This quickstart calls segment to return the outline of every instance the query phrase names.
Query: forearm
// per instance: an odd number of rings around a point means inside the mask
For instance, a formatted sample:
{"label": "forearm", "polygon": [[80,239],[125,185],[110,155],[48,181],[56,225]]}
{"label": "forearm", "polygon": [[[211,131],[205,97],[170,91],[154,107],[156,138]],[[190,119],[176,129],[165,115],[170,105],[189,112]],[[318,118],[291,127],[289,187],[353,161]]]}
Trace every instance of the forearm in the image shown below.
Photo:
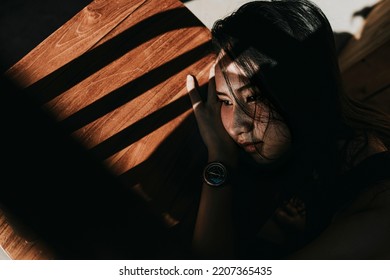
{"label": "forearm", "polygon": [[198,214],[195,226],[193,241],[193,250],[196,255],[203,258],[217,258],[221,259],[226,258],[232,258],[234,254],[234,243],[232,215],[232,186],[227,184],[217,188],[212,187],[204,183],[202,187],[202,190]]}
{"label": "forearm", "polygon": [[195,254],[200,257],[209,258],[217,258],[222,259],[234,257],[234,235],[232,205],[232,194],[233,190],[232,181],[232,173],[235,168],[235,157],[231,155],[228,156],[224,153],[215,155],[209,152],[209,162],[221,162],[227,166],[228,172],[227,181],[222,185],[218,187],[211,186],[203,182],[200,201],[195,227],[193,241],[193,249]]}
{"label": "forearm", "polygon": [[[213,182],[209,181],[210,185],[203,183],[197,219],[196,220],[193,241],[193,250],[196,255],[202,258],[229,258],[233,257],[234,239],[233,232],[232,209],[232,187],[229,180],[216,187],[211,185],[218,185],[224,180],[226,171],[220,164],[208,166],[207,178],[211,177]],[[187,88],[193,107],[194,112],[202,138],[208,150],[209,162],[219,161],[226,165],[227,169],[233,170],[237,159],[237,145],[224,128],[221,119],[221,102],[218,101],[215,88],[214,67],[211,67],[209,80],[207,101],[204,102],[197,91],[196,81],[192,75],[187,76]],[[217,174],[210,171],[215,167]],[[219,170],[223,173],[219,178]]]}

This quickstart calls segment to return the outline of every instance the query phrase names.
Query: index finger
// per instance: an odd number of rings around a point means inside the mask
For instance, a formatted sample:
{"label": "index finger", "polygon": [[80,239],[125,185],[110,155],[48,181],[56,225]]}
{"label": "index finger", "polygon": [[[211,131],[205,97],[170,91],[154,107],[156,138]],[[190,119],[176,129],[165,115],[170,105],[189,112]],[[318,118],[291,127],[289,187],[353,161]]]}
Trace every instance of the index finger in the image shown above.
{"label": "index finger", "polygon": [[208,92],[208,96],[207,101],[209,104],[214,104],[218,103],[218,101],[216,93],[215,73],[215,65],[212,65],[209,72]]}
{"label": "index finger", "polygon": [[187,75],[186,85],[187,89],[187,91],[191,100],[192,106],[194,110],[201,104],[202,100],[198,92],[196,87],[196,83],[195,78],[191,75]]}

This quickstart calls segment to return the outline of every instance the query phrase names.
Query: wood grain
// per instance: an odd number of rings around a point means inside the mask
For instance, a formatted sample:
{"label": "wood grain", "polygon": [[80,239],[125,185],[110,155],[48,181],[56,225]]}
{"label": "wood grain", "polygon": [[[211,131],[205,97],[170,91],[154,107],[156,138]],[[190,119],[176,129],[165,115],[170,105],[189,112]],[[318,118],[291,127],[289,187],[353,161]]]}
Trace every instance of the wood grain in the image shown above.
{"label": "wood grain", "polygon": [[344,87],[347,94],[359,100],[363,101],[371,107],[383,112],[390,114],[390,97],[389,93],[390,87],[390,36],[389,41],[380,47],[379,47],[373,52],[366,55],[365,57],[343,73]]}
{"label": "wood grain", "polygon": [[18,82],[21,86],[25,87],[33,83],[84,53],[90,49],[109,33],[127,17],[146,1],[140,1],[136,0],[130,1],[122,1],[118,0],[113,2],[102,0],[95,0],[66,23],[7,71],[10,77]]}
{"label": "wood grain", "polygon": [[[96,187],[92,182],[82,185],[69,186],[66,196],[73,200],[73,209],[68,212],[54,208],[59,220],[52,225],[60,237],[64,231],[72,237],[75,233],[63,225],[61,219],[72,220],[76,236],[73,243],[60,238],[54,242],[65,253],[65,258],[85,257],[104,258],[154,258],[158,255],[161,259],[176,253],[182,256],[180,245],[187,246],[191,234],[199,191],[201,170],[205,162],[205,150],[196,126],[185,87],[186,74],[197,75],[201,86],[205,85],[213,57],[210,48],[210,31],[180,2],[175,0],[161,1],[156,0],[130,1],[94,1],[7,71],[7,77],[18,83],[26,97],[31,99],[54,119],[60,129],[66,132],[96,161],[103,164],[105,170],[119,181],[119,186],[113,179],[112,186]],[[29,258],[28,249],[24,247],[18,251],[7,247],[13,258]],[[77,213],[90,217],[97,222],[85,227]],[[66,249],[64,244],[74,247],[85,245],[85,252],[78,252],[76,248]],[[150,227],[156,229],[154,240],[148,239]],[[77,191],[80,198],[72,198],[70,190]],[[49,219],[45,212],[38,212],[42,220]],[[144,218],[135,217],[137,211],[146,213]],[[100,219],[108,223],[106,228],[99,224]],[[89,197],[95,186],[96,195]],[[103,240],[101,245],[96,245],[95,240]],[[109,222],[102,217],[114,217]],[[156,242],[161,248],[152,248]],[[55,191],[50,190],[50,194],[56,196]],[[145,244],[145,250],[138,244]]]}
{"label": "wood grain", "polygon": [[340,54],[339,59],[340,68],[341,70],[346,94],[364,102],[375,109],[390,115],[390,101],[389,97],[390,77],[390,7],[390,1],[386,0],[382,0],[377,3],[369,14],[366,20],[362,30],[358,37],[351,38]]}
{"label": "wood grain", "polygon": [[340,68],[343,73],[350,68],[355,66],[355,64],[362,60],[368,55],[374,52],[388,42],[390,37],[390,28],[389,30],[390,22],[390,2],[387,0],[380,0],[369,14],[359,34],[354,34],[354,37],[349,40],[347,44],[343,49],[339,56]]}
{"label": "wood grain", "polygon": [[5,251],[9,254],[12,259],[23,260],[55,259],[49,247],[40,240],[38,239],[30,239],[24,234],[19,231],[15,230],[16,226],[15,221],[11,222],[7,217],[3,211],[0,211],[0,243]]}
{"label": "wood grain", "polygon": [[[76,147],[54,143],[49,152],[59,160],[45,165],[48,188],[43,183],[31,190],[28,185],[15,185],[15,189],[7,189],[10,199],[20,200],[15,208],[26,206],[22,216],[35,226],[41,235],[33,242],[29,242],[0,214],[0,243],[14,259],[79,258],[147,258],[185,258],[190,239],[198,202],[201,171],[206,159],[206,152],[195,123],[185,88],[186,74],[196,74],[201,86],[205,85],[213,57],[210,50],[210,32],[180,1],[136,0],[98,0],[91,3],[7,71],[6,76],[23,89],[22,95],[28,105],[42,108],[55,123],[58,128],[77,143]],[[389,109],[388,71],[389,67],[389,1],[384,1],[371,12],[361,38],[349,42],[340,55],[340,64],[347,92],[383,110]],[[26,163],[23,140],[13,151],[16,164]],[[41,135],[41,150],[54,141],[51,134]],[[35,133],[42,133],[33,122],[28,124],[32,133],[27,135],[27,140]],[[74,157],[73,152],[79,148],[87,152]]]}

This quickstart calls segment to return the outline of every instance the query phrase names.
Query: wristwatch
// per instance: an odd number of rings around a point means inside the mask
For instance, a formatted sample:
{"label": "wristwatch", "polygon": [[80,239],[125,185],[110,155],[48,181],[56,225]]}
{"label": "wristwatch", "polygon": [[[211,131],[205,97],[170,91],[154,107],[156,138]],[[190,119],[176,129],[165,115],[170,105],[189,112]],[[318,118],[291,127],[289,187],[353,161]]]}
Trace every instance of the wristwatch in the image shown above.
{"label": "wristwatch", "polygon": [[226,182],[227,178],[227,168],[220,162],[209,162],[204,169],[203,174],[203,176],[204,182],[210,186],[214,187],[218,187],[222,185]]}

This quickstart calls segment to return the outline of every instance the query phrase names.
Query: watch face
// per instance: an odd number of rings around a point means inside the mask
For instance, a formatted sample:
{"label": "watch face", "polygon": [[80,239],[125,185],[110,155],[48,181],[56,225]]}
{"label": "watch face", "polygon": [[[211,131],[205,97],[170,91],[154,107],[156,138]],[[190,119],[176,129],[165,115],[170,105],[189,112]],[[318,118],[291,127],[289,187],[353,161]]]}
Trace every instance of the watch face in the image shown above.
{"label": "watch face", "polygon": [[213,186],[219,186],[223,184],[226,180],[227,175],[227,171],[224,165],[218,162],[214,162],[207,165],[204,171],[204,179],[207,184]]}

